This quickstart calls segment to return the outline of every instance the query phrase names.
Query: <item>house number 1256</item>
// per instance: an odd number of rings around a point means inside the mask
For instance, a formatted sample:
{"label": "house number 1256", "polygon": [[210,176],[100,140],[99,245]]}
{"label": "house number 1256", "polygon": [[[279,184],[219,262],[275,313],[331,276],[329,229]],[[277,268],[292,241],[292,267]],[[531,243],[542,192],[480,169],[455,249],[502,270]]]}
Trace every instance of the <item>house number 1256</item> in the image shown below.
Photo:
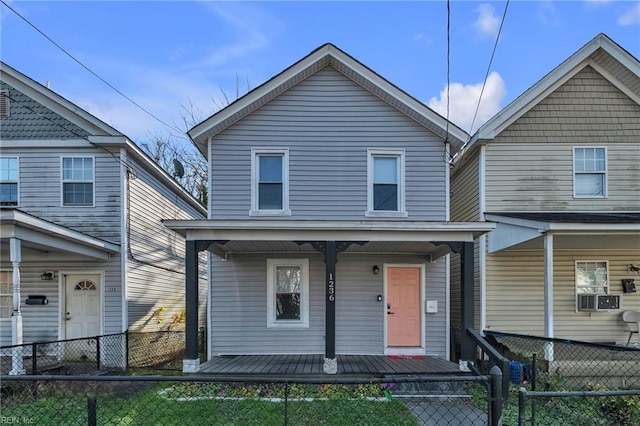
{"label": "house number 1256", "polygon": [[335,283],[334,279],[333,274],[329,274],[328,285],[328,299],[331,303],[335,301]]}

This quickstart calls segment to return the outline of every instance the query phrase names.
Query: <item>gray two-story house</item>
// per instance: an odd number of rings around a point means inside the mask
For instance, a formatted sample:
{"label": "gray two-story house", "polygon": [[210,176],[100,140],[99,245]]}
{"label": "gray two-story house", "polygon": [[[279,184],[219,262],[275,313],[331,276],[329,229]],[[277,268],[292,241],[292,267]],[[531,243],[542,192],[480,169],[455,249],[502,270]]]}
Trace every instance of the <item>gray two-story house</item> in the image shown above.
{"label": "gray two-story house", "polygon": [[210,165],[208,220],[167,220],[165,225],[185,236],[187,247],[187,343],[184,371],[199,371],[195,342],[197,327],[197,286],[196,261],[198,253],[207,251],[210,255],[208,314],[208,351],[211,355],[322,354],[325,373],[339,372],[338,356],[348,354],[411,356],[449,358],[449,253],[454,249],[470,260],[465,278],[472,281],[473,240],[494,227],[491,223],[449,222],[449,186],[450,156],[469,138],[466,133],[335,46],[327,43],[188,132]]}
{"label": "gray two-story house", "polygon": [[161,219],[197,219],[205,217],[206,210],[169,175],[147,156],[138,146],[117,130],[6,64],[0,62],[0,219],[2,224],[0,262],[0,346],[41,341],[53,341],[116,333],[128,330],[151,330],[166,329],[172,316],[184,310],[184,245],[182,237],[162,226]]}

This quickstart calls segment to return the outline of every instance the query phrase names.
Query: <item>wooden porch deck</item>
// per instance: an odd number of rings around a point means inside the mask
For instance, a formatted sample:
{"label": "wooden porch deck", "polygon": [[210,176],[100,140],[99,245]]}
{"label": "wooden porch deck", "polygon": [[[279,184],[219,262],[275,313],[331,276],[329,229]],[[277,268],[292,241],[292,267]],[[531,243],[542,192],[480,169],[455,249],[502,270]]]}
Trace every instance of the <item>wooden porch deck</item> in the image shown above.
{"label": "wooden porch deck", "polygon": [[[323,375],[324,356],[319,354],[301,355],[240,355],[216,356],[211,360],[201,364],[199,373],[206,374],[231,375],[261,375],[288,376],[311,375]],[[374,376],[397,375],[426,375],[430,374],[441,375],[461,374],[458,364],[437,357],[389,357],[382,355],[337,355],[338,375],[363,375]]]}

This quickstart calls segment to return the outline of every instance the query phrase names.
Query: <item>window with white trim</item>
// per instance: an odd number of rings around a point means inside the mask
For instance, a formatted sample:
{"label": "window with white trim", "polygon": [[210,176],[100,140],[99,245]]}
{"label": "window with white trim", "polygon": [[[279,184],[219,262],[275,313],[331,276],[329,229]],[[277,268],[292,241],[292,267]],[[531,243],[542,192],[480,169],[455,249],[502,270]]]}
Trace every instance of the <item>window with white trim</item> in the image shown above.
{"label": "window with white trim", "polygon": [[574,197],[579,198],[602,198],[607,196],[607,155],[606,148],[602,147],[575,147],[573,153],[574,185]]}
{"label": "window with white trim", "polygon": [[308,328],[309,324],[309,259],[267,259],[267,266],[268,303],[267,312],[267,327],[271,328],[280,327],[295,327]]}
{"label": "window with white trim", "polygon": [[367,176],[367,216],[406,216],[404,194],[405,181],[404,159],[405,155],[404,150],[368,149]]}
{"label": "window with white trim", "polygon": [[18,157],[2,157],[0,160],[0,206],[17,206],[19,199],[19,176]]}
{"label": "window with white trim", "polygon": [[599,260],[593,261],[584,261],[580,260],[575,262],[576,290],[576,294],[594,294],[596,293],[609,294],[608,261]]}
{"label": "window with white trim", "polygon": [[290,215],[289,204],[289,192],[288,149],[284,148],[262,149],[253,148],[251,165],[252,169],[252,199],[250,215]]}
{"label": "window with white trim", "polygon": [[94,159],[91,157],[62,157],[62,201],[63,206],[94,206]]}
{"label": "window with white trim", "polygon": [[11,317],[13,310],[13,294],[12,271],[0,271],[0,319],[7,319]]}

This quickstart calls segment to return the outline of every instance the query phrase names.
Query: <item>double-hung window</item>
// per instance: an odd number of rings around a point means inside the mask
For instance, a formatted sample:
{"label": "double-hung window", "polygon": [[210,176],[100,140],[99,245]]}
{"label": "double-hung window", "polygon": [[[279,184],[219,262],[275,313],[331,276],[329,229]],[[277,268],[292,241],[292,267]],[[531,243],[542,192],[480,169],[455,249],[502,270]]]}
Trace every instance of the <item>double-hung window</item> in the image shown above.
{"label": "double-hung window", "polygon": [[584,261],[580,260],[575,262],[576,276],[576,294],[589,294],[598,293],[609,294],[608,262],[603,260],[591,261]]}
{"label": "double-hung window", "polygon": [[283,216],[291,214],[289,207],[289,192],[288,149],[275,148],[271,149],[254,149],[252,151],[252,199],[250,215],[278,215]]}
{"label": "double-hung window", "polygon": [[607,196],[607,155],[606,148],[602,147],[575,147],[573,154],[574,182],[574,197],[579,198],[603,198]]}
{"label": "double-hung window", "polygon": [[404,179],[404,158],[405,154],[403,150],[368,149],[367,192],[367,201],[368,205],[366,215],[369,216],[408,216],[405,210],[404,189],[405,184]]}
{"label": "double-hung window", "polygon": [[280,327],[300,327],[307,328],[309,324],[309,264],[308,259],[267,259],[267,266],[268,303],[267,310],[267,327],[271,328]]}
{"label": "double-hung window", "polygon": [[19,199],[19,175],[18,158],[14,157],[4,157],[0,159],[0,206],[17,206]]}
{"label": "double-hung window", "polygon": [[62,157],[62,201],[63,206],[94,206],[94,159],[91,157]]}

